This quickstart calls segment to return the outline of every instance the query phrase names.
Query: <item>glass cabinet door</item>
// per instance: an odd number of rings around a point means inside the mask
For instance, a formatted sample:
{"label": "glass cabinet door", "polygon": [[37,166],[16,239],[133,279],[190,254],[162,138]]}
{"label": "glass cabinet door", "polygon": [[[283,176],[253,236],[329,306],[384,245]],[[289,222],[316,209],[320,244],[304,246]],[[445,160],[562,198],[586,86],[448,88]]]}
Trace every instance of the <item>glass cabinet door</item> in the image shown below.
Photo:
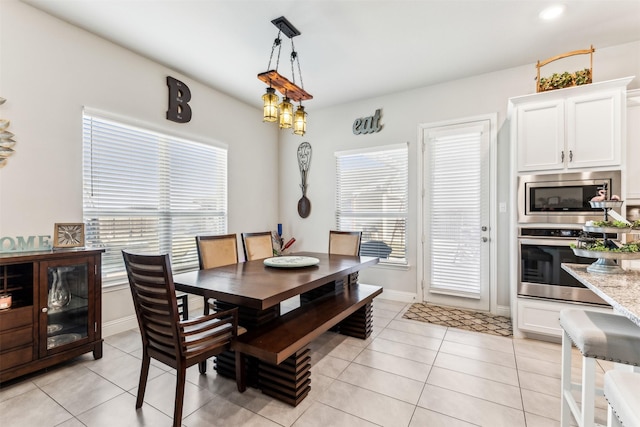
{"label": "glass cabinet door", "polygon": [[60,348],[87,342],[92,335],[93,329],[93,313],[89,310],[93,296],[91,281],[93,277],[92,270],[93,266],[85,257],[76,259],[64,260],[57,263],[44,263],[41,270],[41,274],[46,275],[47,291],[46,298],[43,302],[41,324],[46,326],[46,342],[42,342],[44,333],[41,328],[41,340],[40,349],[46,354],[56,351]]}

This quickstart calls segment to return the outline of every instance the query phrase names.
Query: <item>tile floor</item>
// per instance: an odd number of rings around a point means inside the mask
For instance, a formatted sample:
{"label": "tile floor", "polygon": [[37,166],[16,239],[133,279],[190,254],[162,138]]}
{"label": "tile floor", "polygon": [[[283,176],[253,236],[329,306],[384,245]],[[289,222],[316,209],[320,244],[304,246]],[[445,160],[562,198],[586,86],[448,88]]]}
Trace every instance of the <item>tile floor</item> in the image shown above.
{"label": "tile floor", "polygon": [[[308,397],[295,409],[249,388],[243,395],[237,392],[234,381],[216,376],[210,361],[207,375],[200,376],[196,366],[189,370],[186,388],[183,425],[188,427],[211,426],[291,426],[295,427],[362,426],[447,426],[538,427],[559,425],[560,401],[560,345],[540,341],[505,338],[402,319],[408,304],[378,299],[374,303],[374,335],[365,341],[328,332],[312,343],[312,388]],[[136,329],[105,338],[103,359],[95,360],[88,354],[47,372],[34,375],[0,389],[0,427],[93,426],[170,426],[172,421],[175,380],[174,372],[157,362],[150,370],[144,406],[135,411],[135,399],[140,366],[141,342]],[[606,422],[606,403],[599,397],[597,414],[598,422]],[[575,378],[579,376],[580,358],[577,351],[574,355]],[[603,371],[612,367],[604,363],[599,365],[601,385]]]}

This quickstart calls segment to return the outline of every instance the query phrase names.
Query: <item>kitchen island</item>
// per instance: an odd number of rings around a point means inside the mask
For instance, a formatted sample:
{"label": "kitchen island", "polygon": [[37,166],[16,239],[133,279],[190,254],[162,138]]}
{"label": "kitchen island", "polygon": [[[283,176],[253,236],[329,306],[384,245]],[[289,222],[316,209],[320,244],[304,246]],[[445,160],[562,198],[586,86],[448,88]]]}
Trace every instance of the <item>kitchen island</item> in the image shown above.
{"label": "kitchen island", "polygon": [[587,265],[567,263],[563,263],[562,268],[575,278],[594,292],[612,306],[614,310],[625,316],[640,327],[640,271],[627,271],[621,274],[613,274],[591,273],[587,271]]}

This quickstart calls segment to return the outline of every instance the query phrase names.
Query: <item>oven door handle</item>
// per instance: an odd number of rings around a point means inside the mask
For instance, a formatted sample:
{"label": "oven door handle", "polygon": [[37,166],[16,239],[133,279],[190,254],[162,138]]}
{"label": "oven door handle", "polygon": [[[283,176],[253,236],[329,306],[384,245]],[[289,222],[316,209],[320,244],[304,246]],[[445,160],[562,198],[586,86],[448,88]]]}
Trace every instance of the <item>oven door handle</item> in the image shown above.
{"label": "oven door handle", "polygon": [[577,239],[556,239],[552,238],[548,239],[532,238],[519,238],[519,243],[522,244],[532,245],[547,246],[570,246],[571,243],[575,243]]}

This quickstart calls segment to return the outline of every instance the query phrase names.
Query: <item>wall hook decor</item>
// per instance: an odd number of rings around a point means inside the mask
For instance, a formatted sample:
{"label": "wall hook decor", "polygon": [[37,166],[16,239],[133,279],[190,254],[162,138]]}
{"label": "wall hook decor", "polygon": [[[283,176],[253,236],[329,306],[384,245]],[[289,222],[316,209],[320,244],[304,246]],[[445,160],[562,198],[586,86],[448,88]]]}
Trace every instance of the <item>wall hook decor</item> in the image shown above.
{"label": "wall hook decor", "polygon": [[[0,119],[0,168],[4,167],[7,163],[7,158],[14,153],[13,145],[14,146],[16,142],[13,138],[14,134],[7,130],[11,122],[7,119]],[[5,98],[0,97],[0,106],[6,102]]]}
{"label": "wall hook decor", "polygon": [[301,218],[309,217],[311,206],[310,200],[306,197],[307,185],[307,176],[311,158],[312,150],[311,145],[307,142],[303,142],[298,146],[297,154],[301,178],[302,197],[298,202],[298,212]]}

